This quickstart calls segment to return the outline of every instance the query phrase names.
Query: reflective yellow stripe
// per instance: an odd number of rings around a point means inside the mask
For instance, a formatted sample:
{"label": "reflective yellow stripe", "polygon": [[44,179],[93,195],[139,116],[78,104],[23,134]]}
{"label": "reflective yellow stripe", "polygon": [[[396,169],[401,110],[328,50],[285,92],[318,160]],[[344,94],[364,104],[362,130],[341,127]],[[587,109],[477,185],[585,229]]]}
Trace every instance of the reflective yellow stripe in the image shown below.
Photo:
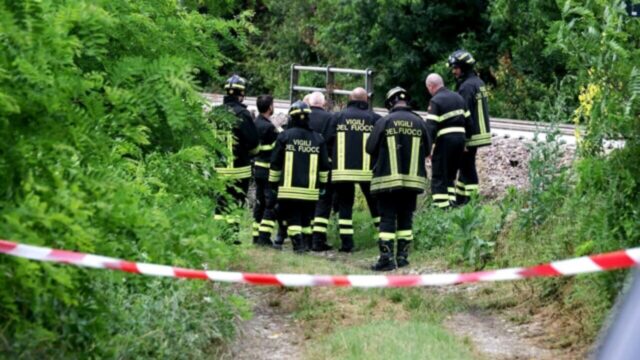
{"label": "reflective yellow stripe", "polygon": [[448,193],[455,193],[455,188],[453,187],[448,187],[447,189]]}
{"label": "reflective yellow stripe", "polygon": [[361,182],[362,181],[371,181],[373,175],[371,170],[366,171],[362,170],[333,170],[331,177],[332,182],[341,181]]}
{"label": "reflective yellow stripe", "polygon": [[303,227],[302,229],[302,233],[305,234],[312,234],[312,229],[309,225],[309,227]]}
{"label": "reflective yellow stripe", "polygon": [[214,215],[214,220],[225,220],[226,218],[226,216],[217,214]]}
{"label": "reflective yellow stripe", "polygon": [[380,232],[379,237],[382,240],[386,241],[390,240],[394,240],[396,238],[396,234],[394,233],[384,232]]}
{"label": "reflective yellow stripe", "polygon": [[338,225],[351,225],[353,224],[353,220],[351,219],[339,219],[338,223],[340,224]]}
{"label": "reflective yellow stripe", "polygon": [[227,143],[227,147],[229,154],[229,156],[227,160],[227,168],[233,168],[234,161],[233,148],[233,135],[229,132],[226,137]]}
{"label": "reflective yellow stripe", "polygon": [[379,223],[381,221],[381,217],[376,217],[372,219],[374,223]]}
{"label": "reflective yellow stripe", "polygon": [[318,165],[318,154],[312,154],[310,155],[309,178],[309,183],[308,188],[310,189],[314,189],[316,188],[316,184],[318,177],[317,167]]}
{"label": "reflective yellow stripe", "polygon": [[464,114],[465,117],[470,117],[471,115],[470,111],[466,111]]}
{"label": "reflective yellow stripe", "polygon": [[433,205],[440,208],[445,208],[450,206],[449,200],[444,202],[434,202]]}
{"label": "reflective yellow stripe", "polygon": [[466,185],[465,188],[467,190],[477,190],[479,189],[479,185],[475,184],[471,184],[473,185]]}
{"label": "reflective yellow stripe", "polygon": [[273,230],[273,228],[266,226],[260,226],[259,228],[259,232],[264,232],[271,233]]}
{"label": "reflective yellow stripe", "polygon": [[286,187],[291,187],[292,183],[293,168],[294,154],[292,151],[287,151],[285,155],[285,163],[284,178],[284,182],[283,186]]}
{"label": "reflective yellow stripe", "polygon": [[437,132],[437,137],[439,137],[446,134],[453,133],[465,133],[465,131],[464,127],[447,127],[449,128],[442,129]]}
{"label": "reflective yellow stripe", "polygon": [[413,137],[412,140],[411,158],[409,175],[412,176],[417,176],[418,172],[418,168],[420,161],[418,157],[419,157],[420,151],[420,145],[421,139],[418,137]]}
{"label": "reflective yellow stripe", "polygon": [[287,227],[287,232],[289,236],[297,235],[302,233],[302,227],[300,226],[292,226],[294,225]]}
{"label": "reflective yellow stripe", "polygon": [[345,167],[345,156],[346,158],[345,150],[346,152],[345,143],[345,133],[343,132],[338,132],[337,137],[337,155],[338,159],[337,164],[337,169],[341,170],[346,168]]}
{"label": "reflective yellow stripe", "polygon": [[480,134],[484,134],[487,133],[486,128],[484,113],[482,98],[477,100],[477,104],[478,103],[477,107],[478,113],[478,120],[479,124]]}
{"label": "reflective yellow stripe", "polygon": [[220,175],[225,178],[232,179],[240,179],[247,178],[251,177],[251,166],[244,166],[246,167],[232,168],[215,168],[215,171]]}
{"label": "reflective yellow stripe", "polygon": [[314,224],[313,229],[314,232],[325,233],[327,232],[327,228],[325,227],[323,227],[315,225]]}
{"label": "reflective yellow stripe", "polygon": [[281,177],[282,171],[281,171],[270,169],[269,174],[269,182],[279,182]]}
{"label": "reflective yellow stripe", "polygon": [[396,236],[397,238],[402,237],[411,236],[413,234],[412,231],[413,230],[398,230],[400,231],[396,231]]}
{"label": "reflective yellow stripe", "polygon": [[339,234],[342,235],[352,235],[354,234],[354,230],[352,229],[339,229]]}
{"label": "reflective yellow stripe", "polygon": [[328,182],[329,172],[327,171],[320,171],[319,174],[319,181],[322,183],[326,183]]}
{"label": "reflective yellow stripe", "polygon": [[433,194],[432,197],[433,200],[449,200],[449,195],[447,194]]}
{"label": "reflective yellow stripe", "polygon": [[395,175],[398,174],[397,154],[396,145],[396,141],[394,136],[387,136],[387,142],[389,154],[390,166],[390,171],[391,175]]}
{"label": "reflective yellow stripe", "polygon": [[438,116],[437,115],[429,114],[427,115],[427,119],[432,120],[439,122],[442,122],[456,116],[465,115],[465,111],[463,109],[459,109],[457,110],[451,111],[442,115]]}
{"label": "reflective yellow stripe", "polygon": [[316,224],[322,223],[324,224],[328,224],[328,219],[319,217],[315,217],[313,221],[315,225]]}
{"label": "reflective yellow stripe", "polygon": [[259,222],[253,222],[252,225],[253,229],[255,229],[259,228],[260,224]]}
{"label": "reflective yellow stripe", "polygon": [[275,221],[269,220],[265,220],[264,218],[261,222],[261,225],[273,227],[275,226]]}
{"label": "reflective yellow stripe", "polygon": [[280,186],[278,192],[278,199],[288,199],[309,200],[314,201],[318,200],[319,189],[313,189],[293,187],[288,187]]}
{"label": "reflective yellow stripe", "polygon": [[414,188],[419,190],[423,190],[427,187],[427,182],[425,177],[418,176],[414,176],[399,174],[394,174],[396,175],[391,175],[373,178],[371,184],[371,190],[378,190],[391,188],[398,187],[405,187]]}
{"label": "reflective yellow stripe", "polygon": [[370,134],[368,133],[363,133],[362,144],[362,167],[363,171],[368,171],[370,168],[370,156],[366,151],[366,145],[368,138]]}
{"label": "reflective yellow stripe", "polygon": [[275,142],[271,144],[260,145],[258,148],[260,151],[266,151],[273,150],[275,146]]}
{"label": "reflective yellow stripe", "polygon": [[456,185],[457,187],[461,187],[463,188],[465,187],[465,183],[464,183],[460,181],[456,181]]}
{"label": "reflective yellow stripe", "polygon": [[267,162],[262,162],[256,161],[255,160],[254,165],[259,167],[266,168],[268,169],[270,166],[271,165]]}

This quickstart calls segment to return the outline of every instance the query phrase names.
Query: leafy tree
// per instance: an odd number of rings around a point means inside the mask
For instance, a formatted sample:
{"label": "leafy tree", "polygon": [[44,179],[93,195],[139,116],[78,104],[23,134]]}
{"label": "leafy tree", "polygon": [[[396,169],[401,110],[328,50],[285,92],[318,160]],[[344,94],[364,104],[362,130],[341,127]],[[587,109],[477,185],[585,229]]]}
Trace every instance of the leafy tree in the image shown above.
{"label": "leafy tree", "polygon": [[[224,267],[234,256],[223,240],[224,229],[211,221],[212,193],[223,190],[223,184],[212,172],[212,162],[222,149],[212,135],[211,122],[223,122],[202,112],[204,103],[195,77],[201,70],[218,79],[218,70],[230,61],[220,46],[232,46],[237,54],[246,51],[246,36],[253,29],[244,17],[228,20],[192,11],[171,0],[130,2],[125,0],[83,1],[0,1],[0,133],[5,140],[0,145],[0,236],[32,244],[194,267],[210,261],[214,267]],[[150,292],[143,280],[124,283],[121,276],[0,257],[0,332],[2,352],[10,356],[37,357],[41,355],[67,358],[91,351],[97,357],[129,351],[110,341],[115,333],[132,331],[113,325],[130,315],[122,302],[128,297],[123,294],[119,303],[113,303],[112,293],[123,293],[148,301],[161,299],[157,292]],[[142,356],[160,356],[160,348],[140,348]],[[230,306],[219,309],[221,326]],[[184,338],[158,340],[180,343]],[[177,289],[167,286],[165,297]],[[205,346],[211,339],[203,338],[200,345]]]}

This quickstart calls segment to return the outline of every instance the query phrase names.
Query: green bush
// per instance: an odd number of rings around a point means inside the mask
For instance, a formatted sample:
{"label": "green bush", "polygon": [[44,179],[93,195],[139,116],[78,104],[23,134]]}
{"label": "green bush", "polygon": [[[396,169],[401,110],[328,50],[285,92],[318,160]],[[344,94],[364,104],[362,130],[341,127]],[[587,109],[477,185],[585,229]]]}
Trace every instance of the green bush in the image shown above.
{"label": "green bush", "polygon": [[[218,79],[217,70],[229,61],[222,51],[245,52],[245,36],[252,28],[241,18],[228,21],[182,8],[174,1],[24,1],[0,1],[0,78],[0,133],[5,140],[0,145],[0,236],[20,242],[178,266],[224,268],[238,253],[223,242],[223,228],[211,220],[214,193],[223,191],[225,185],[213,174],[212,163],[221,150],[213,135],[211,122],[225,121],[213,115],[205,115],[196,76],[203,71]],[[32,262],[4,256],[0,258],[0,339],[0,351],[12,357],[80,357],[89,352],[94,356],[163,357],[176,350],[200,346],[230,333],[229,313],[236,307],[211,294],[212,301],[220,306],[214,311],[206,311],[200,303],[206,284],[184,286],[145,278],[132,278],[52,264]],[[124,342],[105,346],[115,339],[139,334],[145,328],[164,334],[148,338],[164,342],[164,347],[149,341],[129,346]],[[175,334],[159,323],[178,305],[186,316],[174,318]],[[158,318],[145,324],[141,307],[152,306]],[[200,331],[205,338],[195,341],[187,339]],[[123,326],[141,323],[140,328]]]}

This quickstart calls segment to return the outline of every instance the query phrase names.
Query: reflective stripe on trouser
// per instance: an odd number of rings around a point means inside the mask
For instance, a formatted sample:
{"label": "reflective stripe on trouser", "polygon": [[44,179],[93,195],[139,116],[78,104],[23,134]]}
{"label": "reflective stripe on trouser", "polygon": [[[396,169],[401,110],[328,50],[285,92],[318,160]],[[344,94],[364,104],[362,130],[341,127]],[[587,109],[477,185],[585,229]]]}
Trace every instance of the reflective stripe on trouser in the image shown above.
{"label": "reflective stripe on trouser", "polygon": [[431,189],[433,205],[439,208],[446,208],[450,206],[450,203],[455,201],[455,187],[454,183],[459,167],[461,158],[464,151],[464,146],[465,138],[463,133],[450,133],[437,138],[432,158],[432,176]]}
{"label": "reflective stripe on trouser", "polygon": [[456,181],[456,194],[460,196],[465,196],[469,197],[473,195],[479,191],[479,186],[476,184],[466,184],[460,181]]}
{"label": "reflective stripe on trouser", "polygon": [[259,231],[260,223],[256,222],[253,222],[252,227],[252,236],[254,237],[258,237],[259,235]]}
{"label": "reflective stripe on trouser", "polygon": [[290,237],[304,234],[308,235],[312,233],[311,223],[316,202],[303,200],[280,200],[278,206],[279,215],[287,224],[287,232]]}
{"label": "reflective stripe on trouser", "polygon": [[458,198],[458,202],[467,202],[469,197],[479,190],[478,184],[479,182],[476,166],[476,161],[477,147],[470,147],[463,154],[461,160],[458,181],[456,184]]}
{"label": "reflective stripe on trouser", "polygon": [[417,193],[409,190],[396,190],[394,191],[381,193],[377,196],[381,217],[379,239],[384,241],[397,240],[408,240],[413,239],[412,226],[412,217],[416,207]]}
{"label": "reflective stripe on trouser", "polygon": [[263,179],[255,178],[254,180],[256,188],[255,189],[255,200],[253,212],[254,224],[259,224],[253,226],[254,235],[252,236],[257,236],[258,229],[263,218],[266,210],[265,206],[266,202],[266,198],[268,189],[267,184],[267,180]]}
{"label": "reflective stripe on trouser", "polygon": [[[358,184],[365,198],[375,225],[377,230],[380,220],[379,211],[375,197],[370,193],[370,182],[338,182],[333,184],[337,196],[340,221],[344,221],[339,227],[341,236],[353,236],[353,226],[352,222],[353,208],[355,200],[356,184]],[[346,223],[346,221],[350,221],[350,223]]]}
{"label": "reflective stripe on trouser", "polygon": [[325,187],[325,192],[320,196],[318,200],[315,204],[314,214],[313,229],[314,237],[325,240],[330,216],[331,215],[333,196],[334,193],[332,183],[327,183]]}

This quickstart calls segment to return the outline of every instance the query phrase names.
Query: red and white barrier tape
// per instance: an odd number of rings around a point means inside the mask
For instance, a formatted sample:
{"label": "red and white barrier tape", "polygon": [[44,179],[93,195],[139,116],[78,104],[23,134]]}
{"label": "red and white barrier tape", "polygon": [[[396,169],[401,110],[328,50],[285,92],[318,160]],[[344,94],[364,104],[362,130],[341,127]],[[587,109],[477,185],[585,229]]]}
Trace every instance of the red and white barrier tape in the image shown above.
{"label": "red and white barrier tape", "polygon": [[310,286],[332,286],[368,288],[375,287],[408,287],[449,285],[485,281],[499,281],[538,277],[546,277],[596,272],[627,268],[640,264],[640,248],[636,248],[558,261],[526,268],[513,268],[467,273],[439,273],[419,275],[317,275],[295,274],[267,274],[232,272],[196,270],[153,264],[131,262],[102,256],[21,244],[0,239],[0,253],[29,259],[62,263],[85,267],[109,269],[153,276],[194,279],[262,285],[297,287]]}

